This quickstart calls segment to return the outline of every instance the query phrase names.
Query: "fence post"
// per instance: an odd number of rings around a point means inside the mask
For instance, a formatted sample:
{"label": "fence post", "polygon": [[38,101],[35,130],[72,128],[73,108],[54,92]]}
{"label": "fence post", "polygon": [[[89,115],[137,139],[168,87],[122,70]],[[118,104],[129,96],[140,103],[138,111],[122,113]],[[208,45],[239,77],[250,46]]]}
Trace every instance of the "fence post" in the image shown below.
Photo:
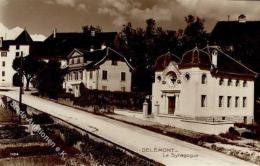
{"label": "fence post", "polygon": [[143,114],[144,118],[147,118],[148,116],[148,104],[146,100],[145,100],[143,104]]}

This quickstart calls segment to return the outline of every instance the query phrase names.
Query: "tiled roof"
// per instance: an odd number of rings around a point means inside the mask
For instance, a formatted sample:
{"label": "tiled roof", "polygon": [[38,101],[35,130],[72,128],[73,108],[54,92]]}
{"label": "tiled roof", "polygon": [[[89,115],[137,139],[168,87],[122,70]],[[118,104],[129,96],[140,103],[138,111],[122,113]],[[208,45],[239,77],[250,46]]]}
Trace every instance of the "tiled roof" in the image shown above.
{"label": "tiled roof", "polygon": [[170,53],[171,52],[167,52],[167,53],[162,55],[158,57],[155,63],[154,68],[155,71],[161,71],[165,69],[171,62],[176,62],[178,64],[180,62],[180,58],[175,55]]}
{"label": "tiled roof", "polygon": [[105,48],[107,49],[100,49],[92,51],[88,51],[83,49],[74,49],[67,58],[69,58],[73,53],[75,51],[79,52],[80,54],[84,56],[85,64],[86,64],[85,67],[87,69],[95,69],[97,68],[107,60],[114,60],[119,61],[126,62],[126,63],[131,70],[135,70],[134,69],[128,60],[120,53],[109,47]]}
{"label": "tiled roof", "polygon": [[212,70],[214,74],[219,74],[236,75],[248,77],[256,77],[257,75],[257,73],[252,70],[244,65],[240,62],[236,60],[224,52],[220,47],[216,46],[208,46],[203,49],[203,50],[209,54],[211,55],[213,51],[217,51],[217,64]]}
{"label": "tiled roof", "polygon": [[89,34],[81,33],[56,33],[56,35],[53,34],[46,39],[40,46],[36,47],[33,53],[34,56],[41,57],[53,58],[66,59],[66,56],[75,48],[89,50],[93,45],[94,49],[100,49],[100,47],[104,42],[108,47],[113,47],[114,41],[114,39],[117,34],[116,32],[99,32],[101,33],[96,33],[94,37]]}
{"label": "tiled roof", "polygon": [[183,54],[182,59],[179,65],[180,70],[181,69],[183,68],[198,67],[204,69],[210,69],[211,67],[211,62],[210,55],[206,52],[202,50],[197,47],[196,47],[193,49],[188,51]]}
{"label": "tiled roof", "polygon": [[260,21],[248,21],[244,22],[234,21],[219,21],[215,26],[213,30],[212,29],[211,37],[213,41],[217,42],[218,46],[219,45],[239,44],[240,42],[245,43],[252,43],[256,44],[256,43],[260,44]]}

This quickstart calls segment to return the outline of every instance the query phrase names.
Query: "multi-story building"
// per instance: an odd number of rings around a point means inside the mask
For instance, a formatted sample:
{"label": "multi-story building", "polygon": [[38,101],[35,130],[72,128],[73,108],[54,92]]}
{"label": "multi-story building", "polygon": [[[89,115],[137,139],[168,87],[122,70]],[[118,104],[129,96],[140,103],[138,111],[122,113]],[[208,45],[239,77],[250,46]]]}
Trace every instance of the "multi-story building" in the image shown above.
{"label": "multi-story building", "polygon": [[116,91],[131,92],[131,84],[132,74],[131,72],[133,69],[129,62],[123,55],[112,49],[103,45],[101,49],[88,51],[80,49],[75,49],[68,55],[67,60],[68,68],[67,66],[68,72],[65,78],[64,87],[68,93],[73,93],[76,97],[80,96],[80,84],[82,83],[86,88],[91,89],[103,90],[112,91]]}
{"label": "multi-story building", "polygon": [[160,115],[173,116],[199,120],[204,120],[217,121],[222,120],[247,121],[253,119],[254,115],[254,81],[258,74],[256,73],[221,50],[221,48],[216,46],[208,46],[203,49],[195,48],[186,52],[183,56],[181,60],[177,57],[170,54],[163,55],[158,58],[155,65],[155,82],[153,83],[152,100],[152,110],[155,115]]}
{"label": "multi-story building", "polygon": [[33,41],[30,36],[26,30],[25,30],[14,40],[3,40],[3,38],[0,38],[0,86],[3,87],[10,87],[15,86],[15,83],[19,77],[18,73],[12,68],[13,61],[16,57],[20,57],[22,54],[24,57],[30,54],[31,48],[33,44]]}

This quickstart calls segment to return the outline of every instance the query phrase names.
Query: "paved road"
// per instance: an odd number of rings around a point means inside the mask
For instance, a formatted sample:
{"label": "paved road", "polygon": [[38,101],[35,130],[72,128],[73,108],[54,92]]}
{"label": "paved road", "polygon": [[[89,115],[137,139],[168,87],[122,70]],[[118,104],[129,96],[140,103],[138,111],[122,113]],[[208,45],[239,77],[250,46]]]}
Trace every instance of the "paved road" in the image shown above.
{"label": "paved road", "polygon": [[[94,132],[98,136],[105,138],[113,142],[131,150],[149,158],[166,165],[170,165],[174,166],[185,165],[214,166],[212,165],[220,166],[240,166],[254,165],[250,163],[230,156],[229,156],[203,148],[195,145],[159,134],[114,120],[104,117],[98,116],[76,109],[62,105],[46,100],[33,96],[27,95],[23,95],[23,103],[42,111],[71,123],[88,131]],[[14,99],[18,100],[18,92],[0,92],[0,94],[9,96]],[[193,158],[176,157],[177,154],[188,154],[198,156]],[[159,147],[163,150],[173,150],[173,157],[171,152],[158,152]],[[99,130],[93,130],[93,127],[97,128]]]}

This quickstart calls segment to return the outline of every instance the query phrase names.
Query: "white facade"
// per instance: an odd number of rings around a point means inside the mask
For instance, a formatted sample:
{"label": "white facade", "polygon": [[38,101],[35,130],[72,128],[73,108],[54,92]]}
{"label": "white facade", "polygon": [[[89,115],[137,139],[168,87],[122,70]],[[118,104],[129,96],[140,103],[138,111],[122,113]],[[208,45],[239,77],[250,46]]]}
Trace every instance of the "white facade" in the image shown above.
{"label": "white facade", "polygon": [[24,57],[28,55],[29,55],[30,46],[28,45],[10,45],[8,50],[1,50],[0,61],[0,87],[12,87],[13,85],[13,78],[16,72],[12,67],[13,61],[15,58],[21,56],[22,53]]}
{"label": "white facade", "polygon": [[[176,62],[172,61],[163,69],[165,70],[155,72],[155,82],[153,83],[152,96],[152,111],[156,116],[161,114],[182,117],[190,119],[215,121],[224,120],[247,121],[253,119],[254,113],[254,78],[242,77],[228,75],[220,75],[213,74],[212,69],[203,69],[199,66],[194,66],[182,68]],[[221,59],[221,56],[217,57]]]}
{"label": "white facade", "polygon": [[67,93],[73,93],[77,97],[81,95],[79,91],[81,82],[85,87],[89,89],[93,89],[111,91],[117,91],[130,92],[131,90],[132,73],[131,72],[132,68],[127,63],[129,62],[119,60],[115,61],[105,57],[102,57],[106,59],[101,61],[103,62],[97,62],[93,68],[88,68],[86,67],[88,63],[92,63],[85,56],[74,50],[73,53],[68,60],[68,67],[69,71],[65,77],[64,87]]}

